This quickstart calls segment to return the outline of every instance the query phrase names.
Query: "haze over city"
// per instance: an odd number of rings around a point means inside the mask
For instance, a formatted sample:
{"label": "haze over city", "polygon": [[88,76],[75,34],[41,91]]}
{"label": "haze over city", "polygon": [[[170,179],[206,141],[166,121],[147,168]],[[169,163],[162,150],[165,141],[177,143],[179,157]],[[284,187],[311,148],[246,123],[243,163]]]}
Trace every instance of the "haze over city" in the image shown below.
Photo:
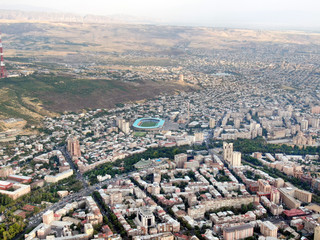
{"label": "haze over city", "polygon": [[259,1],[251,0],[244,0],[240,1],[236,0],[219,1],[215,0],[201,0],[197,1],[191,0],[177,0],[173,1],[165,0],[160,1],[136,0],[103,1],[105,0],[81,1],[71,0],[67,1],[59,0],[55,1],[27,0],[14,0],[10,1],[1,1],[1,9],[7,9],[24,10],[47,11],[76,13],[84,15],[88,14],[103,15],[115,15],[130,16],[140,18],[152,23],[183,25],[221,27],[238,27],[282,29],[300,29],[317,31],[320,30],[320,17],[318,9],[320,9],[320,2],[313,0],[302,1],[296,0],[292,1],[286,0],[263,0]]}
{"label": "haze over city", "polygon": [[161,1],[148,0],[86,1],[0,0],[0,239],[7,240],[277,240],[320,240],[320,25],[319,3],[312,1],[250,1],[167,0]]}

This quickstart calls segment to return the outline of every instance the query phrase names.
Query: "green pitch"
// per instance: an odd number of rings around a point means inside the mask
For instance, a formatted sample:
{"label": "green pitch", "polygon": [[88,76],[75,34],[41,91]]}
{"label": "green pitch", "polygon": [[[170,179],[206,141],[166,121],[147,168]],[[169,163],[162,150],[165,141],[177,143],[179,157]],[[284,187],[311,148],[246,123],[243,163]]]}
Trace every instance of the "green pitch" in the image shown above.
{"label": "green pitch", "polygon": [[153,127],[157,126],[158,122],[150,121],[146,121],[142,122],[140,126],[143,127]]}

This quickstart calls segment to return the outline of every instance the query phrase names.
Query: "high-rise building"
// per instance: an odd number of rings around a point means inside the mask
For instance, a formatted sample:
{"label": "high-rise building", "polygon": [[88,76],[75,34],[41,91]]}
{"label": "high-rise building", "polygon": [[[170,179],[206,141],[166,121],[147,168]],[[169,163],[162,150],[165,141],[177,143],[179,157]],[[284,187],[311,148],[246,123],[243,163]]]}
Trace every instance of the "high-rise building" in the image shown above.
{"label": "high-rise building", "polygon": [[52,210],[48,210],[48,211],[44,213],[42,217],[43,219],[43,223],[49,225],[54,221],[54,212]]}
{"label": "high-rise building", "polygon": [[223,152],[224,160],[228,162],[231,162],[232,161],[233,153],[233,143],[231,143],[223,142]]}
{"label": "high-rise building", "polygon": [[320,114],[320,106],[315,106],[311,108],[311,113],[314,114]]}
{"label": "high-rise building", "polygon": [[184,78],[183,74],[180,74],[179,77],[179,81],[180,83],[184,83]]}
{"label": "high-rise building", "polygon": [[124,120],[124,119],[119,118],[116,120],[116,124],[119,129],[126,134],[129,134],[130,130],[130,123]]}
{"label": "high-rise building", "polygon": [[260,227],[261,235],[262,233],[265,237],[269,237],[268,236],[277,238],[278,227],[277,227],[269,221],[265,221],[264,223],[263,221]]}
{"label": "high-rise building", "polygon": [[271,187],[269,183],[265,180],[261,179],[258,180],[259,192],[267,193],[271,193]]}
{"label": "high-rise building", "polygon": [[146,207],[141,207],[140,209],[139,207],[138,213],[136,218],[136,222],[141,226],[146,228],[151,227],[155,225],[155,217],[150,208]]}
{"label": "high-rise building", "polygon": [[183,153],[179,154],[176,154],[174,157],[174,162],[176,163],[176,167],[178,168],[182,168],[184,167],[184,163],[187,162],[187,154]]}
{"label": "high-rise building", "polygon": [[275,187],[278,188],[282,188],[284,185],[284,180],[281,178],[277,178],[274,184]]}
{"label": "high-rise building", "polygon": [[313,118],[311,122],[312,127],[315,128],[319,128],[320,124],[320,119],[318,118]]}
{"label": "high-rise building", "polygon": [[231,164],[232,167],[237,167],[241,166],[241,152],[238,152],[234,151],[232,155],[232,159]]}
{"label": "high-rise building", "polygon": [[210,118],[209,122],[209,126],[211,129],[215,127],[215,119],[214,118]]}
{"label": "high-rise building", "polygon": [[79,157],[77,158],[81,157],[81,154],[79,140],[78,141],[77,137],[72,136],[70,137],[69,137],[67,145],[67,149],[71,156],[74,157]]}
{"label": "high-rise building", "polygon": [[277,189],[273,187],[271,191],[270,197],[270,201],[276,204],[279,204],[280,200],[280,193]]}
{"label": "high-rise building", "polygon": [[301,129],[302,131],[306,131],[308,128],[308,120],[302,120],[301,123]]}

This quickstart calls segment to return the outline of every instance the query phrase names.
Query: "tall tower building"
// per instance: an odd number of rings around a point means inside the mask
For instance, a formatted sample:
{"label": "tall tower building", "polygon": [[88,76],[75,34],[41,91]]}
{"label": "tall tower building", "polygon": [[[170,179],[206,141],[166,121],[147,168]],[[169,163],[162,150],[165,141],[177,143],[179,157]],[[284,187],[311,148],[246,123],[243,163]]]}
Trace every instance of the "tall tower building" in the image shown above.
{"label": "tall tower building", "polygon": [[176,154],[174,157],[174,162],[176,163],[176,167],[179,168],[183,168],[185,162],[187,162],[187,158],[188,158],[187,154],[183,153],[179,154]]}
{"label": "tall tower building", "polygon": [[231,165],[233,167],[237,167],[241,166],[241,152],[237,152],[235,150],[232,154],[232,158]]}
{"label": "tall tower building", "polygon": [[308,120],[302,120],[301,123],[301,129],[302,131],[306,131],[308,128]]}
{"label": "tall tower building", "polygon": [[50,225],[52,221],[53,223],[54,219],[54,212],[51,210],[49,210],[45,212],[42,217],[44,225],[45,224]]}
{"label": "tall tower building", "polygon": [[179,81],[180,83],[184,83],[184,78],[183,74],[180,74],[179,77]]}
{"label": "tall tower building", "polygon": [[68,140],[67,149],[68,151],[72,157],[79,157],[77,158],[81,157],[81,154],[79,140],[76,138],[78,137],[70,136]]}
{"label": "tall tower building", "polygon": [[3,53],[2,41],[1,32],[0,34],[0,78],[5,78],[7,77],[7,73],[6,72],[4,60]]}
{"label": "tall tower building", "polygon": [[215,119],[214,118],[210,118],[209,122],[209,126],[211,129],[215,127]]}
{"label": "tall tower building", "polygon": [[223,142],[223,152],[224,160],[230,162],[232,161],[233,157],[233,143],[231,143]]}

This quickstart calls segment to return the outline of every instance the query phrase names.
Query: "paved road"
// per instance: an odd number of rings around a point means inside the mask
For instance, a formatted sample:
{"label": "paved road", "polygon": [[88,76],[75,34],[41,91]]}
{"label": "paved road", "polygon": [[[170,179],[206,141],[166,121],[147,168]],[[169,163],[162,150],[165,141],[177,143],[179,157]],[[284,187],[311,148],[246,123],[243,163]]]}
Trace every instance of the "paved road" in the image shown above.
{"label": "paved road", "polygon": [[[119,175],[115,178],[109,179],[104,181],[100,183],[95,184],[91,186],[88,185],[80,191],[76,193],[71,194],[63,198],[58,202],[53,204],[37,214],[28,219],[29,223],[25,230],[16,236],[13,240],[17,240],[24,236],[24,233],[25,235],[27,229],[32,229],[39,225],[42,221],[42,216],[46,211],[51,210],[56,211],[60,209],[66,205],[66,204],[81,200],[83,196],[87,196],[90,195],[96,190],[100,189],[103,185],[112,183],[120,179],[123,179],[128,176],[128,172],[124,174]],[[130,172],[133,173],[135,172]]]}
{"label": "paved road", "polygon": [[76,175],[77,179],[81,181],[82,181],[84,187],[86,188],[88,187],[88,183],[87,182],[83,176],[77,168],[72,159],[72,158],[69,153],[66,149],[66,146],[61,146],[63,147],[57,147],[57,150],[60,150],[69,164],[70,166],[73,170]]}

